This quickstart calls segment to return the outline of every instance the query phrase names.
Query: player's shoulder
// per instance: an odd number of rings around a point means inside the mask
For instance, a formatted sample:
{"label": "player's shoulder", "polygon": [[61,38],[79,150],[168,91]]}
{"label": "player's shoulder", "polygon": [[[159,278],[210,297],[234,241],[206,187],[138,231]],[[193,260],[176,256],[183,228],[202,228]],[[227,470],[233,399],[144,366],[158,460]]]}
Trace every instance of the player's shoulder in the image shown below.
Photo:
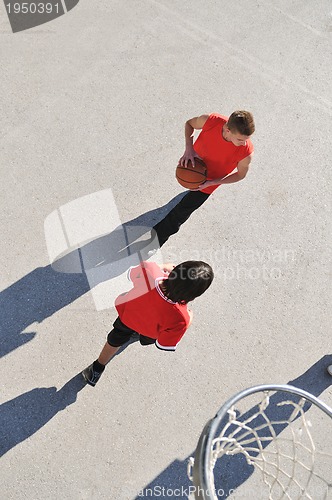
{"label": "player's shoulder", "polygon": [[177,320],[177,322],[181,322],[188,323],[189,319],[190,319],[187,305],[186,304],[182,304],[176,303],[175,305],[174,303],[173,312],[174,318],[178,319]]}
{"label": "player's shoulder", "polygon": [[210,120],[220,120],[227,121],[228,119],[228,117],[219,113],[213,112],[208,115]]}
{"label": "player's shoulder", "polygon": [[212,128],[216,126],[225,125],[223,124],[227,122],[228,118],[228,117],[223,115],[214,112],[207,115],[208,117],[204,125],[204,130],[207,130]]}
{"label": "player's shoulder", "polygon": [[246,163],[249,165],[252,159],[254,151],[254,147],[252,143],[249,138],[249,140],[247,140],[245,145],[238,147],[237,160],[239,162],[246,159]]}
{"label": "player's shoulder", "polygon": [[159,265],[154,262],[143,261],[141,264],[143,272],[145,272],[151,276],[154,279],[161,277],[165,274],[164,273],[160,267],[159,266]]}
{"label": "player's shoulder", "polygon": [[161,269],[156,263],[152,262],[142,261],[139,265],[131,267],[128,272],[128,277],[132,282],[136,279],[145,278],[154,279],[158,277],[164,275]]}
{"label": "player's shoulder", "polygon": [[243,146],[248,155],[251,155],[254,151],[254,146],[251,140],[252,139],[248,139],[246,142],[245,146]]}

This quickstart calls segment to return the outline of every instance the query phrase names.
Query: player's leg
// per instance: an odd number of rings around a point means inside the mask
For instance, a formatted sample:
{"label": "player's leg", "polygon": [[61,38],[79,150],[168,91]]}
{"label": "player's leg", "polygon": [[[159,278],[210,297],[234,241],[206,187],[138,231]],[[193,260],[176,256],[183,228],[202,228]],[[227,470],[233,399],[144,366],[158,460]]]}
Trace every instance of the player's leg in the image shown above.
{"label": "player's leg", "polygon": [[99,364],[105,367],[105,366],[113,357],[119,349],[119,346],[115,347],[106,342],[97,360]]}
{"label": "player's leg", "polygon": [[160,247],[167,241],[170,236],[178,231],[180,227],[190,216],[198,208],[207,200],[210,195],[199,191],[189,191],[173,209],[167,214],[165,218],[153,227],[153,229],[156,233],[158,238]]}
{"label": "player's leg", "polygon": [[107,363],[112,359],[121,346],[129,341],[134,331],[123,324],[118,317],[113,324],[113,329],[108,335],[106,344],[104,346],[97,360],[96,360],[83,371],[82,374],[86,382],[91,386],[95,386],[103,372]]}

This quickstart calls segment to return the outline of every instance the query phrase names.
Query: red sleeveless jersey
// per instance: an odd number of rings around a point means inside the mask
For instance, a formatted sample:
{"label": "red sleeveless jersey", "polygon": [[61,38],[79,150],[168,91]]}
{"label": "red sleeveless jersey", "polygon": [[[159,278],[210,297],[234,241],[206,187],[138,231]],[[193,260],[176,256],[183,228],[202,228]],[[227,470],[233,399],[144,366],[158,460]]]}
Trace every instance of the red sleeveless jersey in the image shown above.
{"label": "red sleeveless jersey", "polygon": [[175,350],[177,345],[186,331],[190,323],[190,317],[188,312],[187,305],[182,305],[171,301],[165,297],[160,288],[159,282],[167,277],[167,273],[163,272],[155,262],[143,262],[136,267],[130,268],[128,275],[133,284],[133,288],[129,291],[118,296],[115,302],[115,306],[119,315],[121,321],[128,327],[145,336],[156,339],[156,346],[161,349],[166,350]]}
{"label": "red sleeveless jersey", "polygon": [[[194,144],[194,148],[198,155],[203,159],[207,166],[207,180],[212,180],[217,178],[221,178],[229,174],[236,168],[238,163],[252,153],[254,149],[252,142],[249,139],[244,146],[236,146],[231,142],[224,140],[222,133],[222,129],[228,118],[219,114],[213,113],[209,117],[205,123],[197,139]],[[207,188],[200,191],[210,194],[220,186],[208,186]]]}

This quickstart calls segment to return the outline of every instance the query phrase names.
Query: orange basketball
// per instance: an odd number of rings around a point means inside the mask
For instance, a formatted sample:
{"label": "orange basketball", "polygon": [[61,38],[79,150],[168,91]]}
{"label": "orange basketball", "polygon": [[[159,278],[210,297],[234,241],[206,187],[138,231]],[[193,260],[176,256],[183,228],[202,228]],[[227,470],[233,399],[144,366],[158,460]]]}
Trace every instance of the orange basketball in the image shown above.
{"label": "orange basketball", "polygon": [[195,158],[195,166],[193,167],[190,159],[188,162],[187,167],[182,166],[179,164],[176,169],[176,178],[180,185],[184,187],[189,189],[193,189],[197,188],[206,181],[207,173],[207,168],[204,162],[200,158]]}

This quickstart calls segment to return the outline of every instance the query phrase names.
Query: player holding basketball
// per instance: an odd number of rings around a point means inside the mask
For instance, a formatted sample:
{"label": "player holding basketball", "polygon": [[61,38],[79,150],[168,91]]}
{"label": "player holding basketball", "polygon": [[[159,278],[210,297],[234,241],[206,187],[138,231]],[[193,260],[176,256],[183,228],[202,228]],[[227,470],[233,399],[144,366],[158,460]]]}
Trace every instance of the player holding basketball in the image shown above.
{"label": "player holding basketball", "polygon": [[95,386],[104,370],[106,365],[116,353],[121,346],[128,342],[133,334],[138,333],[141,345],[155,344],[157,348],[168,351],[175,351],[177,345],[192,321],[192,312],[188,310],[187,303],[204,293],[210,286],[214,276],[212,268],[203,261],[187,261],[175,266],[171,264],[165,264],[160,267],[155,262],[143,262],[138,266],[129,269],[128,278],[133,282],[133,287],[129,292],[121,294],[115,301],[115,306],[119,315],[113,325],[113,330],[109,333],[107,341],[98,358],[81,373],[89,385]]}
{"label": "player holding basketball", "polygon": [[[195,157],[201,157],[207,166],[207,180],[198,189],[190,190],[165,218],[153,227],[158,237],[160,248],[170,236],[178,231],[181,225],[189,218],[191,214],[205,202],[213,191],[217,189],[220,185],[233,183],[244,179],[248,171],[254,149],[250,139],[255,130],[253,115],[247,111],[234,111],[229,118],[215,113],[208,115],[202,115],[188,120],[185,125],[185,141],[186,145],[184,154],[179,161],[185,167],[189,160],[194,164]],[[201,130],[197,140],[193,143],[194,130]]]}

